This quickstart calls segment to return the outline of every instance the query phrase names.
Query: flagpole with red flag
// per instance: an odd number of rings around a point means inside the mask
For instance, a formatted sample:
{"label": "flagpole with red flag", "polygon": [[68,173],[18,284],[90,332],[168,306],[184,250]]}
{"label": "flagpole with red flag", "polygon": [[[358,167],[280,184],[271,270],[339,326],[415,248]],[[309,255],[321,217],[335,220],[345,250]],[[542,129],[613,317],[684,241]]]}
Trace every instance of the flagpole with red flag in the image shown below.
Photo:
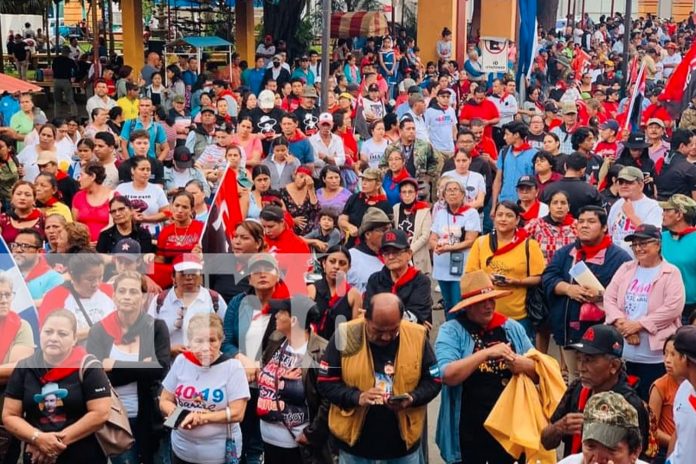
{"label": "flagpole with red flag", "polygon": [[200,245],[204,253],[226,253],[229,247],[229,243],[233,236],[236,228],[243,220],[237,183],[237,176],[234,170],[227,168],[224,172],[218,188],[213,198],[208,216],[201,234]]}
{"label": "flagpole with red flag", "polygon": [[676,68],[667,82],[665,87],[658,98],[664,105],[670,113],[676,119],[686,108],[691,98],[696,92],[696,83],[694,83],[693,75],[696,70],[696,41],[694,43]]}

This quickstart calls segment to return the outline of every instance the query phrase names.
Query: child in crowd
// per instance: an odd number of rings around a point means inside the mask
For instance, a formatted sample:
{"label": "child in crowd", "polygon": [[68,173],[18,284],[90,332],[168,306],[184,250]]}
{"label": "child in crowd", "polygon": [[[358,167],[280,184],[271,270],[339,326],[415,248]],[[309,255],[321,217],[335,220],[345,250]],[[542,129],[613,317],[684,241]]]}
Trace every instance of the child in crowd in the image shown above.
{"label": "child in crowd", "polygon": [[315,229],[303,237],[304,241],[313,249],[319,252],[325,252],[331,247],[340,243],[341,239],[341,235],[337,227],[337,214],[332,209],[322,209],[319,214],[319,222]]}
{"label": "child in crowd", "polygon": [[668,337],[663,348],[665,369],[667,373],[655,381],[651,387],[649,399],[649,405],[656,418],[658,424],[657,437],[659,448],[659,454],[652,464],[661,464],[665,462],[667,451],[671,438],[675,432],[675,427],[673,413],[673,406],[675,395],[680,384],[684,379],[675,376],[675,372],[683,372],[685,368],[679,369],[676,367],[686,363],[685,357],[677,352],[674,347],[674,343],[675,335]]}

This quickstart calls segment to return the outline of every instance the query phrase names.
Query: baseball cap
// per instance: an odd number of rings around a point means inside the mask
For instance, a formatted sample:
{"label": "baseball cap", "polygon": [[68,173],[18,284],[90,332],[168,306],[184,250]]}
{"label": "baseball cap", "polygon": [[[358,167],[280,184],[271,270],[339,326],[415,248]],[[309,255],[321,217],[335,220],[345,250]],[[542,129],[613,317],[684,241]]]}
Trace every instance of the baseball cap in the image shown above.
{"label": "baseball cap", "polygon": [[318,98],[318,95],[316,89],[312,86],[306,86],[303,93],[303,98]]}
{"label": "baseball cap", "polygon": [[404,185],[412,185],[418,190],[419,185],[417,179],[416,179],[412,177],[407,177],[399,182],[399,187],[403,186]]}
{"label": "baseball cap", "polygon": [[450,96],[451,94],[451,93],[448,89],[444,88],[443,88],[439,90],[438,89],[437,96],[446,95]]}
{"label": "baseball cap", "polygon": [[395,248],[401,250],[407,249],[410,247],[406,233],[403,231],[398,229],[390,230],[384,234],[380,248],[380,252],[387,248]]}
{"label": "baseball cap", "polygon": [[538,187],[537,180],[533,177],[528,175],[524,175],[519,178],[517,184],[516,183],[516,188],[522,187],[523,186]]}
{"label": "baseball cap", "polygon": [[185,97],[180,95],[178,95],[174,97],[173,100],[174,103],[185,103]]}
{"label": "baseball cap", "polygon": [[662,120],[658,118],[650,118],[647,122],[647,126],[651,125],[652,124],[656,124],[663,128],[663,130],[666,126],[663,120]]}
{"label": "baseball cap", "polygon": [[333,126],[333,116],[329,113],[327,112],[319,114],[318,123],[320,126],[324,124],[329,124],[327,125]]}
{"label": "baseball cap", "polygon": [[615,448],[620,442],[626,438],[627,432],[631,429],[639,429],[638,415],[636,410],[621,394],[611,391],[593,394],[588,401],[583,413],[583,440],[594,440],[609,448]]}
{"label": "baseball cap", "polygon": [[206,113],[210,113],[215,114],[215,110],[213,108],[209,107],[205,107],[200,110],[200,112],[201,114]]}
{"label": "baseball cap", "polygon": [[391,224],[390,220],[386,213],[382,210],[378,208],[374,207],[369,207],[366,212],[362,219],[362,221],[358,231],[358,235],[362,236],[365,232],[370,231],[377,227]]}
{"label": "baseball cap", "polygon": [[278,268],[278,263],[276,259],[272,254],[266,253],[260,253],[252,255],[247,264],[247,269],[249,273],[253,273],[255,269],[259,267],[263,264],[273,267],[277,272]]}
{"label": "baseball cap", "polygon": [[674,342],[674,346],[677,351],[685,355],[691,362],[696,363],[696,326],[692,325],[680,327],[676,332],[676,336]]}
{"label": "baseball cap", "polygon": [[659,206],[664,210],[673,210],[678,211],[691,217],[696,216],[696,201],[689,197],[683,194],[674,194],[666,201],[659,202]]}
{"label": "baseball cap", "polygon": [[617,179],[622,179],[631,182],[640,181],[644,181],[644,176],[641,170],[633,166],[627,166],[622,169],[619,172]]}
{"label": "baseball cap", "polygon": [[131,238],[125,238],[120,240],[119,240],[111,251],[116,258],[120,258],[127,259],[131,261],[137,261],[138,257],[141,252],[141,246],[139,242]]}
{"label": "baseball cap", "polygon": [[409,87],[408,88],[408,94],[422,94],[423,90],[420,86],[416,85],[414,85]]}
{"label": "baseball cap", "polygon": [[412,87],[416,86],[416,82],[413,79],[409,78],[405,78],[399,85],[399,91],[402,92],[409,92],[411,88]]}
{"label": "baseball cap", "polygon": [[178,272],[197,271],[203,271],[203,265],[201,259],[195,254],[189,253],[185,253],[175,258],[173,264],[174,271]]}
{"label": "baseball cap", "polygon": [[47,164],[52,163],[58,164],[57,160],[57,156],[51,152],[47,150],[45,150],[40,152],[36,162],[37,165],[42,166]]}
{"label": "baseball cap", "polygon": [[573,114],[577,114],[577,108],[575,103],[571,102],[566,102],[564,103],[563,103],[561,111],[562,115]]}
{"label": "baseball cap", "polygon": [[602,124],[600,125],[600,129],[605,130],[605,129],[609,129],[617,133],[619,129],[619,125],[617,121],[612,119],[609,119]]}
{"label": "baseball cap", "polygon": [[557,113],[558,111],[557,105],[553,101],[549,101],[545,103],[544,107],[544,111],[548,112],[552,112]]}
{"label": "baseball cap", "polygon": [[285,217],[285,213],[284,213],[283,209],[278,206],[272,205],[267,205],[261,210],[260,215],[261,219],[269,221],[273,221],[280,222],[284,221]]}
{"label": "baseball cap", "polygon": [[258,104],[259,108],[264,109],[270,109],[274,108],[275,104],[275,96],[272,91],[268,90],[264,90],[260,92],[258,99]]}
{"label": "baseball cap", "polygon": [[597,355],[604,354],[621,357],[623,352],[623,338],[616,328],[612,326],[603,324],[597,324],[587,329],[578,343],[571,344],[570,347],[582,353],[590,355]]}
{"label": "baseball cap", "polygon": [[662,236],[661,229],[651,224],[639,224],[633,233],[626,236],[624,240],[627,242],[631,242],[637,239],[654,239],[661,240]]}
{"label": "baseball cap", "polygon": [[380,170],[376,168],[366,168],[358,177],[373,180],[382,181],[382,174]]}
{"label": "baseball cap", "polygon": [[379,86],[376,84],[372,84],[368,86],[368,92],[377,91],[379,91]]}
{"label": "baseball cap", "polygon": [[347,99],[351,100],[351,101],[355,99],[351,94],[347,92],[344,92],[339,95],[339,99]]}
{"label": "baseball cap", "polygon": [[193,164],[193,158],[189,150],[186,146],[179,146],[175,148],[173,156],[173,160],[178,168],[190,168]]}

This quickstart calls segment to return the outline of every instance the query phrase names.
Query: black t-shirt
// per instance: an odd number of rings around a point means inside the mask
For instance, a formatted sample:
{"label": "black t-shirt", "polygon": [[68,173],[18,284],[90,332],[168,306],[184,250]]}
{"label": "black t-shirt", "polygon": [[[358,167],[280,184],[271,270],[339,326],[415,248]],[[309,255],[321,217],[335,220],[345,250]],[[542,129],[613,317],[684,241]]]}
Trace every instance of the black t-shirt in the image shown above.
{"label": "black t-shirt", "polygon": [[581,208],[588,205],[603,206],[603,200],[597,189],[582,179],[576,178],[570,178],[566,177],[550,184],[546,186],[542,194],[541,201],[549,205],[551,197],[558,191],[564,191],[569,195],[570,213],[577,218],[578,212]]}
{"label": "black t-shirt", "polygon": [[13,50],[14,56],[16,60],[20,61],[24,61],[28,58],[27,43],[22,40],[14,43]]}
{"label": "black t-shirt", "polygon": [[300,106],[293,112],[299,120],[299,129],[303,132],[308,136],[310,136],[318,132],[318,125],[319,109],[315,107],[314,109],[308,110]]}
{"label": "black t-shirt", "polygon": [[76,64],[74,60],[66,56],[61,55],[53,59],[52,67],[54,75],[54,79],[69,79],[77,76],[78,69]]}
{"label": "black t-shirt", "polygon": [[[385,212],[391,220],[393,217],[393,209],[387,200],[381,201],[372,206],[369,206],[366,202],[360,195],[360,193],[355,193],[350,196],[345,205],[342,214],[348,215],[349,223],[359,228],[362,222],[363,218],[369,207],[374,207],[378,208]],[[351,236],[348,245],[353,247],[354,240]]]}
{"label": "black t-shirt", "polygon": [[72,207],[72,201],[75,195],[79,190],[79,185],[76,180],[71,177],[67,176],[62,178],[57,181],[58,189],[61,194],[61,201],[69,207]]}
{"label": "black t-shirt", "polygon": [[[151,167],[150,183],[163,184],[164,168],[162,162],[154,158],[148,157]],[[133,160],[136,158],[129,158],[121,163],[118,167],[119,181],[121,183],[132,182],[132,174],[131,170],[133,166]]]}
{"label": "black t-shirt", "polygon": [[[79,371],[75,371],[66,377],[56,382],[44,384],[40,378],[50,370],[39,349],[34,355],[19,362],[13,371],[5,390],[6,397],[21,401],[25,419],[29,424],[43,432],[58,432],[74,424],[87,413],[87,402],[96,399],[110,397],[111,387],[104,370],[100,368],[90,368],[85,371],[82,385],[79,379]],[[70,463],[85,462],[84,456],[90,456],[89,462],[107,462],[94,435],[93,434],[71,445],[59,456],[58,463]]]}
{"label": "black t-shirt", "polygon": [[696,190],[696,166],[688,162],[684,156],[678,152],[674,152],[669,154],[665,157],[664,164],[659,174],[655,180],[657,191],[657,199],[661,201],[665,201],[675,194],[680,193],[685,195],[691,198],[691,192]]}
{"label": "black t-shirt", "polygon": [[100,253],[105,253],[109,254],[113,252],[115,245],[122,239],[128,238],[136,240],[140,245],[142,254],[155,252],[155,247],[152,243],[152,236],[147,228],[138,226],[133,229],[130,235],[124,236],[120,233],[115,225],[102,231],[99,236],[96,247],[96,251]]}
{"label": "black t-shirt", "polygon": [[[405,456],[414,450],[420,445],[420,441],[414,445],[409,451],[400,435],[397,415],[386,406],[373,406],[368,409],[361,434],[354,446],[350,447],[346,443],[336,440],[338,447],[362,458],[374,460],[394,459]],[[392,391],[395,362],[400,340],[397,338],[386,346],[380,346],[370,343],[369,348],[373,361],[375,380],[375,386],[384,389],[388,392]],[[342,377],[341,368],[341,356],[335,345],[335,337],[332,337],[326,349],[322,363],[330,366],[325,374],[331,377]],[[424,343],[424,349],[421,367],[421,378],[430,377],[432,369],[438,364],[434,353],[429,343]]]}

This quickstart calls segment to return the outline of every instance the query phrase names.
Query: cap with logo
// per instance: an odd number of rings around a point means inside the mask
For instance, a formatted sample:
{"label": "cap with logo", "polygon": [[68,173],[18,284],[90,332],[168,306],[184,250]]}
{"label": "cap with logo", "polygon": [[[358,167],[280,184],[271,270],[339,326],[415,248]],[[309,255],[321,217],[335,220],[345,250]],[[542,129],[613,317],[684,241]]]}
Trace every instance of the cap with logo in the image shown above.
{"label": "cap with logo", "polygon": [[370,84],[368,87],[368,92],[379,91],[379,86],[376,84]]}
{"label": "cap with logo", "polygon": [[515,188],[519,188],[524,186],[533,187],[538,187],[538,184],[536,180],[533,176],[525,175],[519,178]]}
{"label": "cap with logo", "polygon": [[674,346],[677,351],[685,355],[692,363],[696,363],[696,326],[692,325],[680,327],[676,332],[676,338],[675,336]]}
{"label": "cap with logo", "polygon": [[275,96],[273,92],[269,90],[264,90],[260,92],[258,99],[258,104],[259,108],[264,109],[273,109],[275,105]]}
{"label": "cap with logo", "polygon": [[611,119],[604,122],[604,123],[600,125],[600,129],[605,130],[605,129],[609,129],[615,132],[618,132],[620,126],[616,120]]}
{"label": "cap with logo", "polygon": [[582,353],[590,355],[598,355],[602,354],[611,355],[617,357],[621,357],[623,352],[623,338],[616,328],[612,326],[603,324],[597,324],[587,329],[578,343],[571,344],[570,347]]}
{"label": "cap with logo", "polygon": [[330,113],[327,112],[319,114],[318,123],[321,127],[321,125],[326,125],[333,126],[334,122],[333,117]]}
{"label": "cap with logo", "polygon": [[644,223],[637,226],[632,234],[627,235],[624,240],[627,242],[631,242],[638,239],[652,239],[661,240],[662,236],[661,229],[651,224]]}
{"label": "cap with logo", "polygon": [[582,436],[583,440],[594,440],[609,448],[613,449],[617,447],[621,441],[625,439],[630,429],[639,429],[638,413],[634,407],[620,394],[613,391],[607,391],[592,395],[589,399],[583,412],[583,431]]}
{"label": "cap with logo", "polygon": [[189,150],[186,146],[179,146],[175,148],[173,156],[173,160],[177,167],[182,169],[189,168],[193,166],[193,158]]}
{"label": "cap with logo", "polygon": [[641,170],[636,167],[632,166],[626,166],[621,169],[618,174],[617,178],[631,182],[644,181],[644,176]]}
{"label": "cap with logo", "polygon": [[207,113],[215,114],[215,110],[213,108],[209,107],[205,107],[200,110],[200,114]]}
{"label": "cap with logo", "polygon": [[138,257],[141,252],[141,246],[139,242],[131,238],[125,238],[118,241],[115,245],[111,252],[117,258],[121,258],[126,259],[132,261],[137,261]]}
{"label": "cap with logo", "polygon": [[404,231],[398,229],[394,229],[388,231],[384,234],[380,248],[380,252],[388,248],[395,248],[401,250],[408,249],[410,246],[407,235]]}
{"label": "cap with logo", "polygon": [[674,194],[666,201],[659,202],[659,206],[664,210],[674,210],[691,217],[696,216],[696,201],[687,195],[681,194]]}
{"label": "cap with logo", "polygon": [[646,139],[645,134],[641,132],[635,132],[630,134],[628,139],[626,143],[624,144],[627,148],[632,149],[641,149],[648,148],[649,144]]}
{"label": "cap with logo", "polygon": [[438,90],[437,95],[438,96],[446,95],[449,96],[451,95],[451,92],[446,88],[440,88],[442,89]]}
{"label": "cap with logo", "polygon": [[362,221],[358,230],[358,235],[361,236],[366,232],[370,231],[378,227],[383,226],[390,225],[391,221],[385,212],[378,208],[374,207],[369,207],[366,212],[362,219]]}

